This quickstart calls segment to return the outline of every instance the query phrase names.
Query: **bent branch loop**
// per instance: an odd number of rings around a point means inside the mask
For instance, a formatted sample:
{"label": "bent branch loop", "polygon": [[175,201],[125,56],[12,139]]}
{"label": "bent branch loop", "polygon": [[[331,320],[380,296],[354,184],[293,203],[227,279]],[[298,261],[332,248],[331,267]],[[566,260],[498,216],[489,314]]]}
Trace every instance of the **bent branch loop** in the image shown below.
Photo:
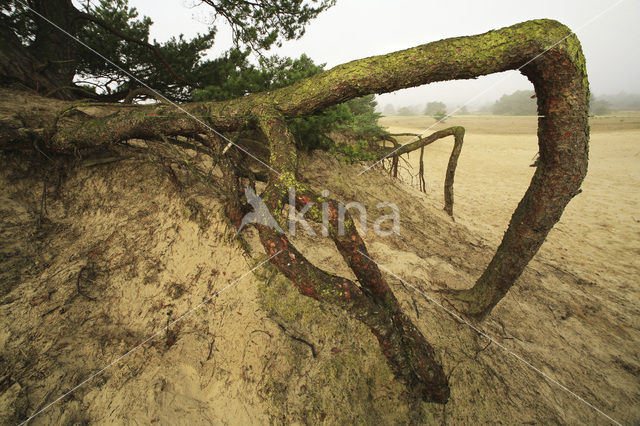
{"label": "bent branch loop", "polygon": [[[268,136],[283,137],[283,119],[271,120],[269,116],[275,108],[279,116],[287,118],[316,113],[329,106],[372,93],[384,93],[438,81],[475,78],[479,76],[511,70],[519,70],[534,84],[538,103],[538,136],[540,163],[523,198],[516,209],[501,243],[486,270],[471,289],[452,294],[470,316],[481,319],[501,300],[536,253],[571,199],[577,194],[587,171],[589,134],[588,123],[589,91],[584,58],[578,38],[565,26],[553,20],[534,20],[478,35],[446,39],[390,54],[353,61],[281,89],[252,95],[225,102],[188,104],[183,108],[191,114],[206,117],[207,124],[221,131],[234,130],[256,117]],[[46,142],[57,150],[72,151],[76,148],[156,135],[160,131],[167,136],[202,132],[202,126],[186,116],[167,116],[168,105],[143,107],[61,129]],[[272,173],[268,189],[276,203],[287,179],[295,182],[296,147],[288,143],[271,143],[271,167],[284,173],[278,178]],[[264,235],[276,246],[288,245],[287,241],[276,235]]]}

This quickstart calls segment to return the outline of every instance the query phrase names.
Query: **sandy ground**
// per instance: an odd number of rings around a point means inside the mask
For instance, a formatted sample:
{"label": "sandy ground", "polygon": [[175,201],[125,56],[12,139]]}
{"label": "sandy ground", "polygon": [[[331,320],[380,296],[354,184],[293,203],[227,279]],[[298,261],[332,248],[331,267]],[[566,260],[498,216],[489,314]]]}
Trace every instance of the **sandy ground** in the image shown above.
{"label": "sandy ground", "polygon": [[[595,302],[583,308],[590,311],[588,324],[582,324],[573,331],[579,334],[578,328],[603,328],[605,332],[600,341],[583,337],[580,342],[568,340],[566,346],[587,345],[589,356],[613,351],[619,345],[633,355],[629,361],[638,366],[640,343],[638,339],[640,289],[638,282],[640,275],[640,141],[640,116],[636,113],[621,113],[616,117],[591,119],[590,169],[582,187],[583,192],[571,201],[558,224],[554,227],[535,260],[543,262],[560,272],[577,278],[577,283],[591,287],[587,290]],[[471,230],[493,248],[499,244],[512,213],[527,187],[534,170],[529,166],[537,150],[536,119],[532,117],[457,117],[433,126],[434,120],[420,117],[387,117],[380,121],[392,132],[421,132],[433,125],[428,133],[453,125],[463,125],[466,129],[465,144],[459,161],[455,182],[455,217],[457,222]],[[446,167],[452,143],[443,139],[425,149],[425,165],[428,192],[425,197],[436,205],[443,206],[442,189]],[[588,383],[582,383],[596,392],[602,380],[615,380],[606,372],[613,363],[620,363],[619,358],[613,357],[594,367],[602,371]],[[612,317],[623,318],[636,334],[630,334],[616,323],[611,330],[597,320],[602,308]],[[407,183],[418,183],[412,175],[418,168],[419,155],[415,152],[410,159],[413,170],[404,170],[403,177]],[[633,366],[634,379],[629,382],[628,395],[635,394],[636,402],[640,384],[639,370]],[[564,317],[567,308],[560,305],[552,306],[554,318]],[[618,417],[632,423],[638,422],[638,410],[633,414]],[[583,288],[568,290],[577,297]],[[536,343],[544,346],[546,340],[543,334]],[[609,397],[611,406],[615,406],[615,398]],[[539,327],[533,320],[530,327]],[[548,356],[558,358],[559,352]],[[536,269],[534,261],[529,269]],[[556,375],[563,373],[558,369]]]}
{"label": "sandy ground", "polygon": [[[621,113],[625,118],[596,118],[591,120],[590,159],[588,173],[582,187],[583,192],[572,200],[540,251],[540,256],[552,263],[569,268],[587,279],[608,287],[637,294],[640,274],[640,126],[640,114]],[[456,117],[434,126],[434,120],[414,117],[391,117],[382,119],[382,123],[393,133],[407,132],[418,133],[432,126],[428,133],[454,125],[464,126],[466,130],[465,144],[459,161],[455,182],[455,215],[458,222],[480,233],[494,245],[499,243],[512,214],[525,191],[534,171],[530,165],[537,150],[536,119],[532,117]],[[428,146],[425,151],[425,167],[429,198],[439,202],[451,144],[443,140]],[[419,154],[413,153],[410,162],[414,169],[405,170],[403,177],[409,184],[418,181],[410,175],[418,169]]]}
{"label": "sandy ground", "polygon": [[[432,344],[449,377],[452,395],[448,405],[415,404],[392,376],[370,331],[344,313],[300,295],[269,266],[242,277],[264,258],[251,228],[242,234],[254,255],[247,257],[220,214],[221,203],[180,168],[168,174],[165,166],[133,159],[110,165],[71,168],[61,175],[50,173],[46,212],[40,220],[42,177],[25,158],[2,157],[0,180],[0,232],[0,423],[17,424],[46,407],[33,424],[480,424],[607,424],[608,419],[449,315],[429,298],[446,305],[436,291],[445,287],[463,288],[473,285],[492,256],[512,212],[526,188],[533,170],[527,166],[535,152],[535,122],[529,118],[465,118],[446,122],[466,126],[467,134],[455,181],[455,223],[442,210],[442,184],[450,142],[440,140],[427,150],[428,193],[424,195],[407,183],[391,179],[379,168],[358,177],[362,165],[346,166],[321,154],[301,158],[306,183],[345,201],[359,201],[367,206],[369,230],[378,216],[377,202],[395,201],[402,215],[400,236],[391,238],[366,233],[370,253],[378,260],[404,309]],[[638,173],[640,120],[593,123],[590,171],[584,187],[512,290],[480,327],[509,349],[624,425],[640,423],[640,339],[638,273]],[[299,235],[295,242],[302,252],[324,269],[349,276],[344,263],[331,243]],[[415,131],[430,126],[428,118],[384,118],[393,131]],[[167,318],[175,319],[199,307],[167,331]],[[200,303],[232,283],[226,291],[205,304]],[[139,350],[119,359],[142,342]]]}

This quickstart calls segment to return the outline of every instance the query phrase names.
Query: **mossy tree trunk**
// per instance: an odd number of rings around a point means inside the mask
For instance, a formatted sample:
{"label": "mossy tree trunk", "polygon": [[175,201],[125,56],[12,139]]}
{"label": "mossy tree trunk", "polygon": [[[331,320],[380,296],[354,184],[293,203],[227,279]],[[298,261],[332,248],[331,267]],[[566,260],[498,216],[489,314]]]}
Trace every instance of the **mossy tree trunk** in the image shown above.
{"label": "mossy tree trunk", "polygon": [[[197,103],[182,105],[182,112],[167,104],[119,108],[109,116],[84,120],[80,116],[75,124],[58,123],[46,129],[19,129],[3,126],[0,143],[4,149],[28,146],[35,142],[52,151],[73,153],[82,148],[115,144],[136,138],[157,141],[173,136],[187,136],[209,148],[216,135],[203,139],[200,135],[207,132],[201,123],[183,113],[193,114],[221,133],[249,127],[260,129],[268,142],[268,185],[263,197],[275,216],[281,213],[288,187],[298,188],[298,202],[321,199],[298,182],[296,149],[286,128],[285,119],[318,112],[324,108],[363,95],[388,92],[443,80],[474,78],[485,74],[520,69],[533,83],[538,97],[540,164],[525,195],[515,211],[503,240],[492,260],[473,288],[449,294],[470,316],[482,318],[501,300],[535,254],[573,196],[577,194],[587,169],[588,143],[588,124],[587,119],[589,92],[584,60],[578,40],[566,26],[550,20],[535,20],[479,35],[448,39],[389,54],[350,62],[285,88],[218,103]],[[446,402],[449,392],[443,370],[435,361],[433,350],[419,331],[401,311],[393,294],[376,265],[366,255],[366,246],[351,223],[344,237],[331,232],[337,247],[358,278],[361,285],[321,270],[310,263],[291,244],[285,235],[265,226],[257,226],[267,253],[280,253],[271,260],[281,272],[292,280],[302,294],[342,306],[372,329],[395,375],[426,400]],[[228,191],[234,192],[228,211],[234,223],[239,224],[243,213],[238,194],[238,169],[229,158],[220,162],[227,165]],[[323,200],[330,204],[330,214],[335,214],[335,200]],[[335,228],[337,219],[333,216],[330,228]],[[455,155],[448,166],[455,168]]]}

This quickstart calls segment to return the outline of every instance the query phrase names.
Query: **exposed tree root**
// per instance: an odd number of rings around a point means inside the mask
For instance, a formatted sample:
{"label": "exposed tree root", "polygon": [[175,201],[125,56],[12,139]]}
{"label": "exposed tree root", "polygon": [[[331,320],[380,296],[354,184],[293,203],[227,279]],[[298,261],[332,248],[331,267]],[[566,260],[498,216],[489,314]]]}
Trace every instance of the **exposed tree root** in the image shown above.
{"label": "exposed tree root", "polygon": [[[396,299],[375,264],[360,254],[367,251],[350,218],[344,220],[345,234],[340,236],[336,201],[319,197],[297,181],[297,153],[284,119],[313,113],[353,98],[373,93],[383,93],[443,80],[466,79],[517,68],[533,82],[538,99],[540,161],[527,192],[515,211],[501,244],[486,270],[471,289],[448,293],[453,303],[459,303],[470,316],[481,319],[505,296],[539,248],[569,202],[577,193],[586,174],[588,153],[588,83],[580,43],[568,28],[554,21],[535,20],[479,35],[442,40],[391,54],[354,61],[278,90],[256,94],[225,102],[181,104],[179,113],[169,105],[114,106],[114,114],[97,118],[81,116],[61,117],[56,126],[26,125],[17,121],[0,121],[0,149],[33,149],[33,145],[45,147],[51,152],[76,154],[84,149],[124,143],[132,139],[142,139],[158,145],[202,144],[225,172],[218,182],[227,201],[227,211],[232,222],[239,226],[246,209],[239,199],[240,175],[256,178],[247,165],[249,157],[234,150],[224,153],[218,134],[243,128],[260,128],[269,144],[268,183],[262,198],[276,218],[280,218],[290,187],[297,188],[296,202],[327,202],[330,220],[329,233],[347,263],[357,276],[359,284],[321,270],[306,260],[289,242],[286,236],[272,227],[257,225],[262,243],[270,255],[282,250],[271,262],[293,282],[302,294],[341,306],[368,326],[376,336],[395,375],[426,400],[445,403],[449,394],[447,381],[430,345],[399,307]],[[445,184],[445,211],[453,213],[453,179],[465,129],[453,127],[401,147],[393,154],[394,158],[451,134],[455,141],[448,166]],[[380,158],[389,155],[390,149],[383,149]],[[191,138],[189,142],[174,137]]]}
{"label": "exposed tree root", "polygon": [[444,195],[445,205],[444,209],[449,215],[453,217],[453,205],[454,201],[453,186],[458,159],[462,149],[465,131],[464,127],[455,126],[438,131],[423,139],[419,134],[417,141],[401,146],[396,142],[393,148],[379,147],[383,154],[379,154],[378,161],[389,157],[393,157],[392,169],[394,177],[397,177],[398,158],[402,155],[416,150],[421,148],[420,163],[421,186],[424,182],[423,155],[424,147],[442,138],[449,136],[454,136],[454,145],[449,160],[446,173],[444,188]]}
{"label": "exposed tree root", "polygon": [[421,147],[420,151],[419,166],[419,181],[420,191],[424,193],[426,193],[426,186],[424,166],[424,147]]}

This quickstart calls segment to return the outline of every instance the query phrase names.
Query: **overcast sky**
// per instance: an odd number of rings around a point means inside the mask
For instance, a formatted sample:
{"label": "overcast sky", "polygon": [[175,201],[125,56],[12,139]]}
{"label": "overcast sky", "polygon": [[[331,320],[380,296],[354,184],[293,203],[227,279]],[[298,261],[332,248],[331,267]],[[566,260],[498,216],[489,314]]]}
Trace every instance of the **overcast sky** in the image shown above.
{"label": "overcast sky", "polygon": [[[270,52],[283,56],[297,57],[306,52],[316,63],[326,63],[327,68],[359,58],[392,52],[448,37],[481,33],[530,19],[549,18],[558,20],[571,28],[581,41],[586,58],[591,90],[596,95],[617,93],[621,91],[640,93],[640,48],[640,0],[534,0],[530,1],[510,0],[451,0],[431,1],[409,0],[338,0],[337,5],[320,15],[308,25],[306,34],[299,40],[285,42],[282,48],[274,49]],[[378,101],[382,105],[392,102],[396,107],[406,105],[423,105],[430,101],[444,101],[451,107],[467,104],[471,109],[493,101],[502,95],[521,89],[532,89],[532,85],[518,72],[513,71],[472,80],[438,83],[379,96]],[[210,8],[206,6],[189,8],[198,1],[188,0],[130,0],[130,4],[153,20],[152,37],[160,41],[181,33],[190,36],[206,31]],[[219,29],[212,55],[227,50],[232,44],[230,31],[219,21]]]}

